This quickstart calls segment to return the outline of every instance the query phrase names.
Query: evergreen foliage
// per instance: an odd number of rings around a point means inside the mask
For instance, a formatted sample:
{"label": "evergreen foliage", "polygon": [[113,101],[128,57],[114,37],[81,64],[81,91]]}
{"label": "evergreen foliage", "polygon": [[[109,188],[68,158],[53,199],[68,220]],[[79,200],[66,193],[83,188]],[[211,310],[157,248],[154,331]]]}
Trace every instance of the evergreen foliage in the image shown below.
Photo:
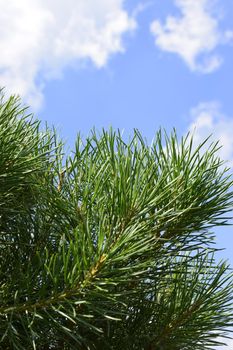
{"label": "evergreen foliage", "polygon": [[228,213],[232,206],[233,194],[231,190],[232,183],[229,173],[217,155],[218,144],[212,144],[206,149],[207,140],[194,150],[190,134],[178,141],[175,131],[168,136],[160,130],[149,147],[137,130],[132,137],[126,144],[120,133],[110,130],[98,135],[93,131],[84,143],[79,135],[72,156],[65,157],[62,143],[57,139],[56,132],[47,128],[42,132],[39,122],[27,114],[15,97],[6,100],[2,97],[0,104],[0,348],[5,350],[54,349],[203,350],[212,349],[220,344],[219,337],[229,336],[228,327],[232,325],[232,276],[225,262],[216,263],[213,228],[228,224]]}

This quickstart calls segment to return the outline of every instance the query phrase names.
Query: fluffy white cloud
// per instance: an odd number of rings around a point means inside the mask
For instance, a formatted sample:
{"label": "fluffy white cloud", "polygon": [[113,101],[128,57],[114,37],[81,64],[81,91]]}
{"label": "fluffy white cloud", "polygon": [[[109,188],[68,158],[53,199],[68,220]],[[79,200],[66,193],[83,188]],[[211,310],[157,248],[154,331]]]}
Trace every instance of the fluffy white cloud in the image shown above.
{"label": "fluffy white cloud", "polygon": [[91,60],[98,68],[105,65],[110,55],[124,51],[122,39],[124,33],[132,31],[136,25],[135,20],[127,14],[123,6],[124,0],[63,0],[59,1],[53,0],[9,0],[5,1],[0,0],[1,9],[0,16],[1,29],[0,34],[0,86],[6,86],[7,91],[19,94],[24,97],[26,101],[36,107],[42,103],[42,97],[43,85],[47,79],[59,76],[67,65],[77,64],[80,60],[87,59]]}
{"label": "fluffy white cloud", "polygon": [[212,135],[211,140],[215,142],[219,140],[219,145],[223,147],[219,151],[219,156],[224,160],[229,162],[228,165],[233,167],[233,139],[232,135],[233,125],[233,118],[227,117],[221,113],[219,104],[216,102],[209,102],[207,103],[200,103],[197,107],[192,109],[191,112],[192,123],[189,125],[188,129],[194,136],[194,144],[197,145],[204,141],[203,140]]}
{"label": "fluffy white cloud", "polygon": [[192,71],[198,71],[204,73],[209,73],[217,69],[220,65],[222,61],[221,57],[217,55],[214,51],[219,44],[224,44],[232,40],[233,32],[232,30],[222,31],[219,28],[219,19],[214,17],[211,10],[211,5],[213,5],[213,0],[175,0],[175,4],[179,9],[182,15],[178,16],[168,16],[164,25],[158,20],[153,21],[151,25],[151,31],[155,37],[155,44],[162,50],[178,54],[185,62]]}

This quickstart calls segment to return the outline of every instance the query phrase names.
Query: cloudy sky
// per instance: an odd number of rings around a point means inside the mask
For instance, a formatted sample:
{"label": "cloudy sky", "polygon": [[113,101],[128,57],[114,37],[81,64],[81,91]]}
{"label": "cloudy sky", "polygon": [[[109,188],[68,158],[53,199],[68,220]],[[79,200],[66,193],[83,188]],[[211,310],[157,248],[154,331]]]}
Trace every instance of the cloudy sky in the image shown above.
{"label": "cloudy sky", "polygon": [[[190,130],[196,129],[196,139],[200,140],[210,134],[222,144],[221,156],[233,166],[233,102],[232,98],[233,82],[233,0],[61,0],[0,0],[1,7],[0,18],[1,27],[0,36],[0,85],[5,86],[7,94],[18,93],[39,118],[55,125],[71,147],[79,130],[84,137],[94,125],[97,129],[112,126],[130,134],[135,127],[140,129],[144,136],[151,140],[156,130],[161,126],[169,130],[175,126],[180,135]],[[227,249],[221,254],[233,263],[233,239],[231,229],[218,231],[218,245]]]}

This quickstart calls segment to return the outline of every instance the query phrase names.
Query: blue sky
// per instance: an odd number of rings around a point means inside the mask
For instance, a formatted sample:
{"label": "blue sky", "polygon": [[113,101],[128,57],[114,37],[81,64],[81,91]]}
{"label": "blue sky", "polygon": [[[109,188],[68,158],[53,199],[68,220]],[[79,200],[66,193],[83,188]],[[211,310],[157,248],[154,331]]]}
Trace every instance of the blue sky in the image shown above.
{"label": "blue sky", "polygon": [[[233,115],[233,107],[231,101],[233,51],[232,47],[233,41],[227,45],[220,45],[214,50],[224,61],[219,68],[209,74],[205,74],[197,70],[193,72],[178,54],[169,53],[158,48],[154,42],[154,37],[150,32],[150,25],[154,18],[161,18],[162,22],[166,16],[175,12],[171,1],[163,1],[163,5],[158,6],[159,1],[155,1],[136,16],[138,27],[133,32],[124,34],[123,41],[125,50],[125,54],[117,53],[110,56],[107,64],[100,68],[96,68],[90,61],[86,61],[83,68],[77,67],[64,67],[62,79],[47,82],[44,89],[44,106],[40,111],[41,116],[61,126],[65,135],[70,139],[70,133],[75,136],[75,130],[80,129],[85,135],[92,126],[100,127],[112,125],[128,131],[134,127],[138,127],[149,139],[160,125],[169,128],[176,126],[181,132],[185,132],[190,122],[190,110],[196,107],[201,103],[217,103],[221,112],[229,116]],[[132,10],[138,5],[136,1],[129,1],[128,7]],[[219,23],[219,28],[229,27],[223,20]],[[76,125],[71,131],[68,120]],[[228,8],[232,10],[226,0],[224,11]]]}
{"label": "blue sky", "polygon": [[[92,127],[99,128],[112,126],[122,130],[129,135],[136,126],[148,140],[152,139],[155,132],[160,126],[169,130],[175,126],[180,135],[195,127],[197,142],[212,133],[215,139],[219,139],[223,146],[221,156],[233,165],[233,36],[233,0],[67,0],[58,2],[54,0],[8,0],[7,2],[0,0],[2,10],[0,16],[2,26],[0,36],[0,85],[6,87],[6,92],[19,94],[39,118],[57,126],[60,133],[71,147],[79,130],[84,138]],[[230,259],[233,265],[233,236],[232,228],[217,231],[218,245],[227,249],[220,255]]]}

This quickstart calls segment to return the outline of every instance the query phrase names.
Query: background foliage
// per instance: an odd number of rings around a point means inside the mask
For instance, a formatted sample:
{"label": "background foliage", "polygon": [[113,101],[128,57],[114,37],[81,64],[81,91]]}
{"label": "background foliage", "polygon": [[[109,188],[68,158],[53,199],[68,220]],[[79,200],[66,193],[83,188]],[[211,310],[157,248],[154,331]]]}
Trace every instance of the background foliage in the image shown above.
{"label": "background foliage", "polygon": [[174,130],[170,136],[161,131],[156,133],[153,143],[149,146],[138,131],[126,142],[121,134],[110,129],[98,135],[93,131],[84,143],[79,135],[73,153],[65,157],[62,143],[58,140],[55,130],[41,129],[38,121],[31,117],[14,96],[7,100],[1,98],[0,109],[0,348],[5,349],[84,349],[206,350],[220,344],[219,336],[228,336],[228,328],[232,323],[232,277],[225,262],[216,263],[214,257],[215,249],[213,227],[228,224],[228,213],[232,206],[232,180],[217,154],[218,143],[207,146],[208,140],[194,150],[190,134],[179,141]]}

